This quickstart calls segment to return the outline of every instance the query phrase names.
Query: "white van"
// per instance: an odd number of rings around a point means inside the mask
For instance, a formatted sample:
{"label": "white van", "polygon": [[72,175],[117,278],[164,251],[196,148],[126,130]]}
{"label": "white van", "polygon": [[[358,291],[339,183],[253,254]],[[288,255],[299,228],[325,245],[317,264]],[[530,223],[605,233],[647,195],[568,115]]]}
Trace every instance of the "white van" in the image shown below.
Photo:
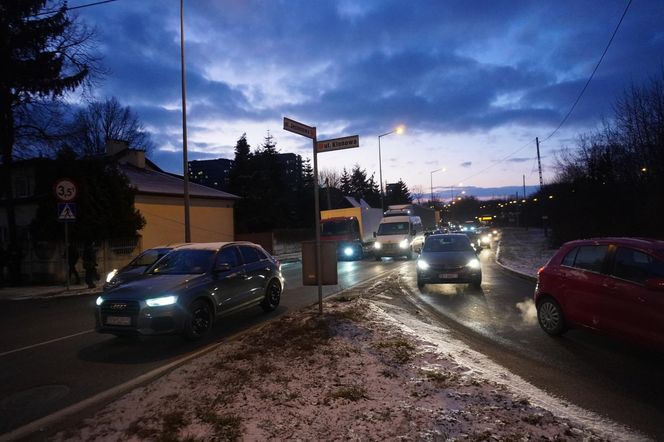
{"label": "white van", "polygon": [[408,259],[412,259],[414,253],[420,253],[424,242],[424,231],[420,217],[404,215],[392,215],[383,217],[379,225],[378,230],[375,234],[376,240],[374,244],[374,254],[377,261],[382,259],[382,257],[395,257],[404,256]]}

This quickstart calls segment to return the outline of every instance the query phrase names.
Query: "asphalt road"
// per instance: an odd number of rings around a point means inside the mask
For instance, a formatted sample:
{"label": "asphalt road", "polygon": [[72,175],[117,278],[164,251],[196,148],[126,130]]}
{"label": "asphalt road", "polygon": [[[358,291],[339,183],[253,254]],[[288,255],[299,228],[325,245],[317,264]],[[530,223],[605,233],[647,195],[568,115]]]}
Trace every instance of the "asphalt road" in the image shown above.
{"label": "asphalt road", "polygon": [[542,331],[536,321],[536,313],[532,297],[536,283],[506,271],[496,264],[493,250],[485,250],[480,253],[483,271],[483,282],[481,291],[463,285],[427,285],[421,290],[417,290],[414,269],[404,269],[400,279],[417,303],[426,307],[474,348],[547,392],[637,430],[656,440],[664,440],[664,353],[650,350],[583,330],[571,330],[560,338],[552,338]]}
{"label": "asphalt road", "polygon": [[[479,291],[464,285],[427,285],[421,291],[416,288],[414,261],[344,262],[338,265],[340,285],[323,289],[326,295],[393,271],[400,273],[399,282],[410,295],[409,300],[426,310],[471,346],[547,392],[637,430],[657,440],[664,439],[664,355],[584,331],[572,331],[557,340],[544,334],[536,323],[531,297],[534,290],[534,282],[507,273],[493,262],[493,251],[485,250],[480,255],[483,268],[483,286]],[[199,343],[188,343],[177,337],[159,337],[130,342],[93,332],[93,297],[85,297],[0,303],[0,405],[0,434],[9,431],[33,420],[117,386],[216,343],[260,323],[317,301],[317,287],[301,287],[301,264],[289,263],[282,267],[288,283],[280,306],[275,312],[265,314],[259,309],[244,312],[219,322],[210,337]]]}
{"label": "asphalt road", "polygon": [[[318,298],[318,287],[302,286],[301,266],[300,262],[283,264],[282,268],[286,281],[286,287],[279,308],[266,315],[259,307],[223,319],[216,324],[210,336],[196,343],[187,342],[176,336],[142,338],[137,341],[129,341],[94,332],[94,303],[97,295],[0,303],[0,421],[0,435],[6,433],[40,418],[137,378],[156,369],[185,357],[272,318],[317,302]],[[339,285],[323,287],[324,297],[407,264],[403,262],[377,262],[366,260],[359,262],[343,262],[338,265]]]}

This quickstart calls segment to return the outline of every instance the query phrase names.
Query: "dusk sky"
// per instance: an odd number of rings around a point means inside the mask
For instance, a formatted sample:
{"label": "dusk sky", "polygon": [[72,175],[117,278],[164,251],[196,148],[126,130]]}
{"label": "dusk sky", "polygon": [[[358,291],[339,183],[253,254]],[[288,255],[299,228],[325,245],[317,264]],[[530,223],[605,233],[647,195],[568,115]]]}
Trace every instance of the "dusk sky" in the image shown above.
{"label": "dusk sky", "polygon": [[[403,135],[392,134],[381,138],[383,181],[392,182],[402,178],[411,190],[418,188],[428,195],[432,177],[435,190],[449,192],[450,186],[496,187],[522,184],[523,174],[528,185],[538,184],[535,137],[544,140],[558,127],[592,73],[627,5],[628,0],[477,1],[315,1],[185,0],[185,37],[189,147],[189,159],[233,158],[234,145],[244,132],[253,149],[262,144],[269,130],[280,152],[292,152],[311,158],[311,140],[282,130],[284,116],[317,127],[319,140],[359,134],[361,148],[319,154],[319,169],[340,171],[358,164],[379,179],[378,136],[403,123],[407,128]],[[122,0],[75,11],[81,21],[94,27],[107,74],[94,91],[100,100],[113,96],[136,111],[158,145],[150,159],[167,171],[182,174],[179,1]],[[545,183],[554,177],[556,155],[564,148],[575,148],[575,137],[596,128],[612,114],[612,104],[632,84],[639,85],[663,72],[664,60],[664,2],[660,0],[634,0],[592,82],[569,118],[555,135],[540,145]],[[71,8],[89,2],[71,0]]]}

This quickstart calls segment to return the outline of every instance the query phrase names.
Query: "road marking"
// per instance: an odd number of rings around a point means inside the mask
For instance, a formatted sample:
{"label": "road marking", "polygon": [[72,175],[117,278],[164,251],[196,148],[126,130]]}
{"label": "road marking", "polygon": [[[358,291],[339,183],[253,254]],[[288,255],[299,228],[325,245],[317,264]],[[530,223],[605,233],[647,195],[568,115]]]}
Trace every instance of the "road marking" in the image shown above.
{"label": "road marking", "polygon": [[95,331],[94,329],[89,330],[62,337],[39,343],[20,348],[0,353],[0,357],[30,349],[71,338],[76,337],[82,335],[91,333]]}

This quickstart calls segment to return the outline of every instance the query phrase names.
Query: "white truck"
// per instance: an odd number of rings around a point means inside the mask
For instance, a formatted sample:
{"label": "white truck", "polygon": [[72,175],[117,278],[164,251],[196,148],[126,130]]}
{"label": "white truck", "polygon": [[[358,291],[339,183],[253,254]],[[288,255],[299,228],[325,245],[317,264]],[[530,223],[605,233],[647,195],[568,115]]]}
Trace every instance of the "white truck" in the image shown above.
{"label": "white truck", "polygon": [[374,235],[382,218],[382,210],[370,207],[363,199],[358,202],[354,198],[345,197],[354,207],[320,211],[321,220],[320,224],[322,241],[337,241],[337,255],[339,259],[354,260],[361,260],[365,254],[373,251],[374,241]]}
{"label": "white truck", "polygon": [[374,253],[375,259],[378,261],[385,257],[398,257],[403,256],[408,259],[412,259],[414,253],[420,253],[424,242],[424,229],[420,217],[409,215],[408,212],[402,212],[392,209],[388,209],[385,213],[381,221],[375,234]]}
{"label": "white truck", "polygon": [[420,219],[425,230],[430,231],[439,227],[440,218],[439,213],[434,209],[416,204],[403,204],[401,205],[390,205],[385,212],[385,215],[394,214],[401,214],[420,217]]}

